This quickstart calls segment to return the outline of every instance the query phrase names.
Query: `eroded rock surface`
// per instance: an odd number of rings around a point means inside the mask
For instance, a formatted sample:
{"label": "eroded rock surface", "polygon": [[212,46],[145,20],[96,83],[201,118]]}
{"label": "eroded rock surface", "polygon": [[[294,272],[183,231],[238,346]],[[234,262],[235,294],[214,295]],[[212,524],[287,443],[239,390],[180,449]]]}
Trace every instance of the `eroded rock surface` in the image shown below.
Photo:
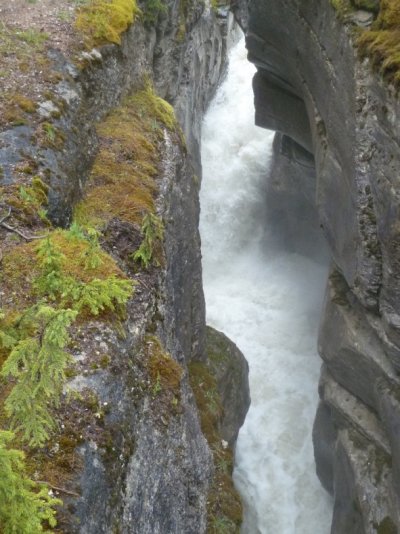
{"label": "eroded rock surface", "polygon": [[224,411],[221,421],[221,426],[220,431],[222,438],[228,442],[230,446],[234,446],[236,442],[238,431],[243,423],[250,404],[250,394],[248,380],[248,375],[249,369],[248,364],[244,356],[235,344],[226,336],[221,332],[207,325],[206,334],[206,350],[208,357],[207,365],[216,380],[219,394]]}
{"label": "eroded rock surface", "polygon": [[[335,497],[332,532],[339,534],[362,532],[397,532],[400,528],[398,431],[400,422],[399,395],[400,300],[399,295],[399,186],[397,175],[400,159],[399,102],[392,90],[373,71],[368,60],[359,60],[352,35],[352,21],[360,25],[360,12],[344,22],[329,2],[290,0],[253,0],[249,5],[247,45],[250,59],[257,67],[254,84],[257,125],[275,129],[309,154],[308,165],[315,159],[315,184],[312,171],[304,172],[304,163],[293,153],[286,153],[288,161],[281,169],[298,179],[300,204],[313,203],[307,191],[315,191],[315,206],[333,261],[319,338],[319,350],[324,362],[320,388],[321,401],[314,428],[314,439],[317,470],[323,484]],[[276,141],[275,154],[282,150],[282,136]],[[365,27],[371,22],[373,14],[362,20]]]}
{"label": "eroded rock surface", "polygon": [[[72,329],[73,344],[68,349],[74,360],[74,375],[65,387],[62,405],[56,415],[59,432],[43,450],[45,469],[48,464],[49,483],[62,485],[66,491],[58,519],[63,532],[79,533],[198,534],[206,531],[207,501],[213,474],[213,462],[210,449],[201,431],[197,409],[188,379],[187,362],[206,360],[204,302],[201,280],[198,191],[201,175],[199,153],[201,120],[224,72],[228,42],[233,19],[226,11],[213,9],[208,3],[184,3],[168,1],[154,24],[145,24],[139,19],[121,36],[121,45],[105,45],[82,54],[79,66],[59,49],[48,50],[48,60],[56,73],[53,97],[63,103],[62,113],[53,115],[51,125],[42,121],[55,110],[46,101],[38,103],[38,112],[26,126],[4,127],[0,135],[0,185],[14,187],[16,172],[27,158],[48,187],[48,216],[54,225],[69,226],[75,204],[82,196],[99,143],[95,125],[120,104],[126,95],[141,89],[151,80],[158,94],[172,104],[183,131],[176,127],[169,128],[154,119],[154,128],[160,135],[156,148],[160,151],[159,166],[156,170],[154,200],[156,213],[163,222],[164,233],[159,265],[136,266],[131,258],[141,241],[139,224],[117,216],[103,222],[99,239],[101,245],[115,260],[126,276],[135,280],[135,291],[120,322],[89,318]],[[229,423],[229,435],[233,441],[247,409],[248,393],[246,366],[242,361],[243,405],[237,418]],[[15,244],[3,226],[2,231],[11,250]],[[135,144],[127,157],[135,162]],[[47,143],[39,142],[33,134],[39,132]],[[73,400],[67,402],[67,391]]]}

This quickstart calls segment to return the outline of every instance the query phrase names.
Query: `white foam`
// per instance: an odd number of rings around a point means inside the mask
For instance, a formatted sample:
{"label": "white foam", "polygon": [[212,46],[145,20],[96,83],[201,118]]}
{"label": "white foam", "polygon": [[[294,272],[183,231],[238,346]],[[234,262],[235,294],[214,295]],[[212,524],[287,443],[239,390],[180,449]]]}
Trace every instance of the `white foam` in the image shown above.
{"label": "white foam", "polygon": [[244,534],[326,534],[330,531],[331,503],[316,477],[311,440],[311,430],[317,402],[317,387],[320,363],[316,350],[317,329],[327,268],[305,257],[277,249],[265,223],[266,170],[271,156],[273,133],[255,127],[251,85],[254,68],[246,59],[243,39],[231,52],[228,76],[218,92],[206,116],[203,127],[202,148],[203,174],[200,229],[202,239],[203,271],[208,323],[223,331],[240,347],[250,364],[251,407],[238,439],[234,479],[245,505]]}

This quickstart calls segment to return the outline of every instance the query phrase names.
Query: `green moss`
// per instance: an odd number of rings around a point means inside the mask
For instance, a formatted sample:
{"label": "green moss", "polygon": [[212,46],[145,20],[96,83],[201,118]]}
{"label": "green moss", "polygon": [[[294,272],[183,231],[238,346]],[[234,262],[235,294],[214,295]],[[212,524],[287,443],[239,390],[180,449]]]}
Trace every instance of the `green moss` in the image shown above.
{"label": "green moss", "polygon": [[159,144],[163,142],[162,126],[176,130],[176,121],[171,106],[155,95],[151,87],[147,88],[125,99],[122,106],[112,112],[97,128],[100,141],[100,149],[93,166],[85,198],[75,207],[75,219],[80,225],[104,228],[110,220],[116,218],[120,220],[141,225],[145,215],[155,211],[154,201],[157,191],[155,179],[160,162]]}
{"label": "green moss", "polygon": [[190,362],[189,369],[190,383],[194,392],[200,415],[202,430],[209,443],[217,442],[219,438],[219,421],[223,411],[222,405],[220,403],[217,387],[216,380],[211,374],[208,368],[201,362]]}
{"label": "green moss", "polygon": [[387,516],[378,524],[373,524],[376,529],[377,534],[397,534],[398,532],[397,528],[392,519],[388,516]]}
{"label": "green moss", "polygon": [[100,359],[100,360],[99,364],[102,369],[105,369],[110,365],[111,359],[109,355],[103,355]]}
{"label": "green moss", "polygon": [[86,45],[90,48],[108,43],[121,44],[121,34],[127,30],[129,26],[133,23],[136,16],[140,13],[135,0],[90,0],[88,3],[80,7],[78,13],[75,24],[76,28],[82,33],[85,39]]}
{"label": "green moss", "polygon": [[144,114],[155,119],[168,128],[168,129],[173,130],[177,127],[177,123],[173,107],[166,101],[156,95],[150,83],[148,83],[145,89],[134,94],[131,100],[132,105],[138,109],[139,113]]}
{"label": "green moss", "polygon": [[19,125],[26,124],[27,120],[27,114],[33,114],[37,108],[37,104],[27,97],[18,93],[11,95],[2,93],[1,98],[4,102],[4,112],[2,118],[4,122],[9,123],[15,126]]}
{"label": "green moss", "polygon": [[381,0],[379,14],[377,19],[371,28],[361,33],[357,40],[361,55],[370,57],[374,66],[387,80],[393,82],[397,88],[400,84],[400,0]]}
{"label": "green moss", "polygon": [[338,15],[342,18],[346,16],[347,14],[353,10],[353,7],[350,1],[351,0],[330,0],[332,5],[338,13]]}
{"label": "green moss", "polygon": [[164,349],[159,339],[154,336],[146,336],[145,341],[145,348],[147,359],[147,366],[152,383],[153,394],[157,394],[161,392],[170,393],[175,397],[180,397],[180,384],[183,372],[182,368]]}
{"label": "green moss", "polygon": [[23,95],[16,93],[11,100],[11,102],[16,104],[24,111],[28,113],[33,113],[35,112],[37,108],[37,104],[30,99]]}

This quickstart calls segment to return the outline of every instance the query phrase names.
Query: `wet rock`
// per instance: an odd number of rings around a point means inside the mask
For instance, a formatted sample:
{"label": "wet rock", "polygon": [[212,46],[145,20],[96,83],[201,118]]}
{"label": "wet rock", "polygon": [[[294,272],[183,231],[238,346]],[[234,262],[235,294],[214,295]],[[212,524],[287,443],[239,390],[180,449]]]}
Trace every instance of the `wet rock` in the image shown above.
{"label": "wet rock", "polygon": [[206,351],[208,358],[207,365],[216,380],[218,390],[224,410],[221,422],[221,426],[220,433],[223,438],[231,447],[235,444],[239,430],[243,423],[250,404],[250,396],[248,378],[248,363],[244,356],[238,348],[227,336],[211,327],[207,325],[206,332]]}
{"label": "wet rock", "polygon": [[[356,9],[343,21],[329,2],[323,6],[316,0],[305,3],[298,0],[270,0],[263,2],[257,0],[249,4],[247,44],[250,58],[259,69],[254,81],[256,112],[259,124],[278,130],[311,153],[315,161],[316,210],[335,266],[329,279],[319,339],[319,351],[325,363],[320,386],[321,401],[314,428],[314,439],[317,470],[324,486],[333,493],[335,501],[332,532],[339,534],[362,532],[397,532],[400,527],[398,514],[400,490],[398,479],[398,431],[400,418],[398,403],[400,349],[400,310],[399,185],[396,174],[400,163],[399,128],[400,105],[396,96],[372,70],[368,60],[360,61],[352,38],[354,25],[369,26],[380,2],[355,1]],[[308,192],[311,181],[302,164],[291,157],[287,168],[298,181],[298,201],[304,204],[303,189]]]}
{"label": "wet rock", "polygon": [[315,205],[316,189],[316,179],[313,155],[287,136],[276,133],[273,144],[273,154],[267,177],[266,202],[267,206],[266,215],[266,224],[275,241],[275,246],[311,257],[320,262],[326,261],[328,264],[329,253],[319,223],[318,213]]}

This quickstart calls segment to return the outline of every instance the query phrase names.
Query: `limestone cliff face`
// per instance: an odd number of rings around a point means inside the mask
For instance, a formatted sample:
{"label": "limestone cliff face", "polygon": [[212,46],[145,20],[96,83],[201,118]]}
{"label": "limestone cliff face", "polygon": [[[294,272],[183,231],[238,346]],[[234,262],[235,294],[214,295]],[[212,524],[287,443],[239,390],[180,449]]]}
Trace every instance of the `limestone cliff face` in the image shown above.
{"label": "limestone cliff face", "polygon": [[[80,66],[57,50],[49,50],[49,61],[58,75],[54,90],[64,107],[46,128],[63,136],[61,146],[42,146],[34,140],[35,125],[5,127],[0,135],[1,186],[12,188],[18,164],[28,157],[34,162],[36,172],[49,182],[48,215],[54,225],[67,226],[71,222],[73,207],[82,196],[99,143],[95,125],[121,103],[124,96],[141,88],[146,79],[151,78],[158,94],[174,105],[177,118],[184,130],[163,128],[156,180],[155,208],[165,227],[161,265],[147,269],[134,268],[131,256],[140,243],[140,226],[117,217],[111,218],[102,226],[101,245],[136,284],[134,298],[128,303],[126,316],[120,325],[94,318],[84,321],[72,331],[73,345],[69,349],[74,359],[74,377],[65,388],[74,391],[71,401],[64,394],[62,405],[56,414],[59,432],[39,455],[45,455],[40,468],[48,469],[49,483],[67,490],[63,496],[64,506],[59,515],[59,525],[65,532],[161,534],[170,533],[200,533],[206,530],[208,494],[214,469],[210,449],[200,429],[199,417],[188,377],[187,362],[206,360],[204,302],[201,280],[198,192],[201,168],[199,154],[201,120],[204,112],[223,74],[232,17],[215,11],[206,3],[196,4],[168,1],[156,24],[146,26],[139,19],[122,36],[121,45],[105,45],[84,54]],[[229,379],[233,388],[243,389],[243,403],[237,415],[231,414],[228,425],[232,441],[243,421],[248,404],[247,368],[243,359],[242,371]],[[4,240],[11,249],[16,246],[3,227]],[[135,160],[135,146],[128,159]],[[125,128],[122,117],[118,128]]]}
{"label": "limestone cliff face", "polygon": [[[342,23],[329,1],[271,0],[252,0],[249,4],[247,45],[250,59],[258,68],[254,83],[257,125],[277,130],[289,138],[291,143],[310,153],[309,161],[315,160],[315,191],[318,216],[333,259],[319,339],[319,350],[324,363],[320,386],[321,401],[314,429],[314,439],[318,473],[325,487],[334,494],[335,502],[332,532],[340,534],[362,532],[397,532],[400,527],[399,386],[400,344],[399,253],[399,186],[397,175],[400,157],[399,140],[399,103],[392,90],[373,72],[367,60],[359,61],[352,37],[352,22]],[[300,185],[305,165],[286,150],[287,165],[296,168]],[[357,12],[352,20],[362,20],[364,13]],[[277,140],[279,151],[282,158],[282,142]]]}

